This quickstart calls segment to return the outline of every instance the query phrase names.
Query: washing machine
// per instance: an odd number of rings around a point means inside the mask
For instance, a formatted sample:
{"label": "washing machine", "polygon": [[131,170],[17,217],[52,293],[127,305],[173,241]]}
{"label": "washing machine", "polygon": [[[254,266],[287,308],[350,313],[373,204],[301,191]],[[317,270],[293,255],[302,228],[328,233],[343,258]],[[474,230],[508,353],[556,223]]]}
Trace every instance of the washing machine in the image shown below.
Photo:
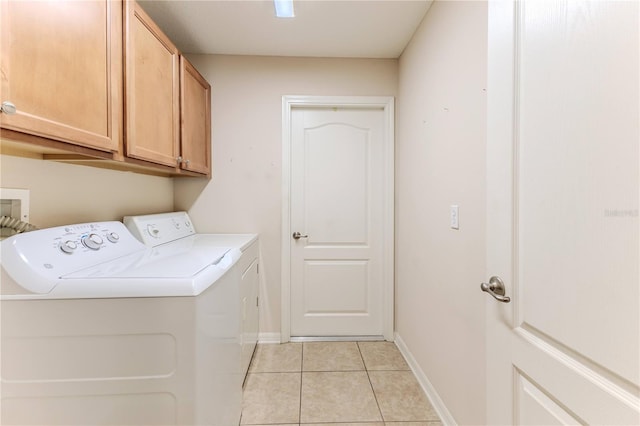
{"label": "washing machine", "polygon": [[237,361],[241,354],[241,311],[238,263],[243,252],[237,247],[193,243],[189,237],[195,233],[191,227],[176,229],[161,244],[151,247],[140,242],[120,221],[68,225],[19,234],[2,241],[0,248],[1,277],[0,286],[1,350],[0,370],[1,424],[130,425],[204,424],[225,426],[238,425],[241,411],[241,386],[243,373]]}

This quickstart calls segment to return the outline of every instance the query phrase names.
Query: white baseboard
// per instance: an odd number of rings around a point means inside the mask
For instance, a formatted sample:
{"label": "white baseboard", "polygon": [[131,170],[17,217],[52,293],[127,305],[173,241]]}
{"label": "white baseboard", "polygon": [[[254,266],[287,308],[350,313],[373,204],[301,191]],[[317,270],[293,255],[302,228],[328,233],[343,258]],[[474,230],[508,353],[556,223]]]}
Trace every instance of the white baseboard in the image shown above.
{"label": "white baseboard", "polygon": [[457,423],[429,380],[415,359],[398,333],[396,331],[395,336],[395,341],[396,345],[404,357],[419,383],[444,425],[451,426],[457,426]]}
{"label": "white baseboard", "polygon": [[277,344],[281,343],[281,334],[278,332],[260,332],[258,338],[258,343],[261,344]]}

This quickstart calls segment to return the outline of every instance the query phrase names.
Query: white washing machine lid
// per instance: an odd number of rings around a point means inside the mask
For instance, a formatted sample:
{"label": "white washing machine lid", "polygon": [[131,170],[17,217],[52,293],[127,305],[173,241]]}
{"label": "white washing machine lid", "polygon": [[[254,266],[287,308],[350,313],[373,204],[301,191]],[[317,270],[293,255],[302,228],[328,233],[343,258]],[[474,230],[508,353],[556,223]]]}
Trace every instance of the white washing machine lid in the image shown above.
{"label": "white washing machine lid", "polygon": [[126,256],[61,276],[61,279],[118,278],[155,278],[159,279],[182,278],[188,278],[194,276],[206,268],[218,265],[223,258],[231,249],[226,247],[190,247],[182,240],[147,250],[130,254]]}
{"label": "white washing machine lid", "polygon": [[[3,295],[2,300],[60,299],[113,298],[170,297],[197,296],[214,287],[225,278],[225,276],[240,258],[242,254],[239,249],[216,250],[217,258],[205,265],[198,259],[188,259],[189,255],[194,253],[184,253],[168,259],[157,254],[149,256],[141,256],[134,254],[66,275],[52,282],[52,289],[46,293]],[[187,269],[183,261],[189,262]]]}
{"label": "white washing machine lid", "polygon": [[157,297],[180,296],[197,296],[215,284],[235,263],[241,257],[241,252],[235,249],[204,244],[193,235],[175,241],[134,253],[62,276],[54,289],[48,296],[58,298],[71,296],[84,298],[93,297],[107,298],[120,297]]}
{"label": "white washing machine lid", "polygon": [[[127,259],[121,259],[61,277],[49,294],[21,298],[104,298],[197,296],[214,287],[223,280],[229,271],[241,257],[242,253],[237,249],[224,249],[208,253],[216,255],[205,263],[201,258],[190,258],[191,254],[197,257],[203,254],[191,252],[164,257],[156,252],[148,256],[137,257],[132,256]],[[121,267],[125,262],[127,266]]]}
{"label": "white washing machine lid", "polygon": [[120,222],[105,222],[73,225],[46,229],[13,236],[1,243],[2,267],[21,290],[2,291],[1,299],[40,299],[196,296],[215,284],[241,257],[241,250],[204,242],[193,235],[151,248],[143,246]]}

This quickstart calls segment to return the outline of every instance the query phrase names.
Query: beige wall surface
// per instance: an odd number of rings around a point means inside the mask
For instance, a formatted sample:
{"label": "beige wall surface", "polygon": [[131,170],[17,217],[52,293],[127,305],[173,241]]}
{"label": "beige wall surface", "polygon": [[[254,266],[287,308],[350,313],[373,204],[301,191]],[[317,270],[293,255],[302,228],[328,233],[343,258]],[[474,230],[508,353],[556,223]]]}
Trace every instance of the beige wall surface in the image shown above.
{"label": "beige wall surface", "polygon": [[[396,329],[458,424],[483,424],[485,419],[485,378],[484,309],[486,295],[478,289],[485,270],[485,191],[487,7],[486,2],[438,1],[433,4],[399,63],[399,90],[397,108],[396,179]],[[459,205],[460,230],[454,230],[449,227],[449,205]]]}
{"label": "beige wall surface", "polygon": [[261,273],[260,294],[261,306],[260,333],[280,333],[281,242],[282,170],[282,95],[335,95],[396,96],[398,60],[336,59],[200,55],[188,55],[191,61],[212,86],[212,154],[213,178],[209,181],[175,179],[175,210],[188,210],[198,232],[245,233],[260,233],[261,251]]}
{"label": "beige wall surface", "polygon": [[30,222],[40,228],[87,222],[121,220],[124,215],[153,213],[171,211],[173,207],[173,183],[171,178],[167,178],[47,161],[39,159],[0,155],[0,186],[7,188],[30,189]]}

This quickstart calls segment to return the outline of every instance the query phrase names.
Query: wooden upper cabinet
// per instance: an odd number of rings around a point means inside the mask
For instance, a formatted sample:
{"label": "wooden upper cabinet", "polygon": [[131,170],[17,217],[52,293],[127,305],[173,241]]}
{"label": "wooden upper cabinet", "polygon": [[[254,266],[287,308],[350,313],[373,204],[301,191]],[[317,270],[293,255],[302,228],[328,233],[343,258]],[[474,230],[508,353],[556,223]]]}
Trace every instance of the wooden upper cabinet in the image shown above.
{"label": "wooden upper cabinet", "polygon": [[211,168],[211,155],[210,151],[211,141],[211,86],[183,55],[180,59],[181,101],[181,153],[182,161],[181,168],[187,170],[210,176]]}
{"label": "wooden upper cabinet", "polygon": [[0,114],[0,124],[2,128],[29,135],[34,135],[105,151],[119,151],[122,136],[122,2],[112,0],[73,1],[2,1],[0,5],[0,37],[1,55],[0,59],[1,91],[0,101],[13,103],[18,111],[14,115]]}
{"label": "wooden upper cabinet", "polygon": [[179,53],[176,47],[135,1],[126,1],[125,8],[125,148],[126,156],[174,167],[178,166],[180,128],[179,115]]}

